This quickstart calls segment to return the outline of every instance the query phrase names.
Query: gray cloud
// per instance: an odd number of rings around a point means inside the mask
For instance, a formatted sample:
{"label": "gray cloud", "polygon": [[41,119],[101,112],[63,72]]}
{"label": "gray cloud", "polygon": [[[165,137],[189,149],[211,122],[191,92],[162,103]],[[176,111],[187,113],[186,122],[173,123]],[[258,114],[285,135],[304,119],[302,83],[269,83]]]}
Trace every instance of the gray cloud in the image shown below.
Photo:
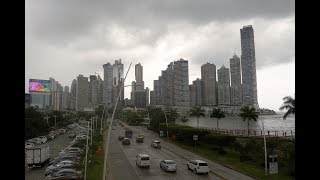
{"label": "gray cloud", "polygon": [[[240,28],[249,24],[253,25],[255,33],[255,39],[257,70],[291,62],[295,59],[294,47],[295,37],[294,16],[295,2],[291,0],[277,0],[259,1],[249,0],[233,1],[229,0],[219,1],[207,0],[203,1],[185,0],[155,0],[141,1],[137,0],[101,1],[92,0],[88,1],[71,0],[65,1],[34,1],[26,0],[26,78],[38,78],[47,79],[52,76],[63,85],[70,85],[73,79],[79,74],[87,76],[97,71],[103,78],[102,65],[108,62],[113,63],[115,59],[122,59],[127,70],[130,62],[133,62],[133,66],[129,73],[127,82],[134,81],[134,64],[141,63],[144,67],[144,77],[146,86],[153,89],[153,83],[170,62],[183,58],[189,60],[189,78],[190,82],[200,76],[200,66],[207,62],[213,63],[219,68],[223,64],[229,68],[229,60],[235,51],[240,58]],[[127,88],[126,95],[131,90]]]}

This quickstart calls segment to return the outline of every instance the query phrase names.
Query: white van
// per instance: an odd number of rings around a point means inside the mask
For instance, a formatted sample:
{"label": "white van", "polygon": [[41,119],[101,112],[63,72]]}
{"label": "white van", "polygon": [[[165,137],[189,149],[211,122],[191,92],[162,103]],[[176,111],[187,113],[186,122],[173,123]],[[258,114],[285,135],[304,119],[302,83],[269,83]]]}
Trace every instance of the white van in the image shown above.
{"label": "white van", "polygon": [[137,155],[136,156],[136,164],[139,168],[144,167],[145,167],[149,168],[150,166],[150,159],[149,155],[143,154],[139,154]]}
{"label": "white van", "polygon": [[208,174],[209,172],[208,164],[204,161],[200,160],[191,160],[187,162],[187,166],[189,170],[190,170],[190,169],[194,171],[194,173],[198,174],[199,173],[204,173]]}

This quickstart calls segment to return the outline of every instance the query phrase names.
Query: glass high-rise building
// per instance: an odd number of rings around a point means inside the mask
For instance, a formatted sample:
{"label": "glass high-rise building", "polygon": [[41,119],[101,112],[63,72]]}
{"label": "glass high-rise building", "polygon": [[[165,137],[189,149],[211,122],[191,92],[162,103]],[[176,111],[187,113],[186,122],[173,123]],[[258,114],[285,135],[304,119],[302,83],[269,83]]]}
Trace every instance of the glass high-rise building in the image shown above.
{"label": "glass high-rise building", "polygon": [[231,105],[241,105],[242,103],[242,99],[241,80],[241,74],[240,59],[235,53],[232,58],[230,60],[230,65],[231,83]]}
{"label": "glass high-rise building", "polygon": [[112,98],[113,79],[113,66],[109,63],[107,63],[103,65],[104,71],[103,91],[103,103],[104,103],[110,107],[111,106]]}
{"label": "glass high-rise building", "polygon": [[242,93],[243,105],[246,105],[255,107],[256,109],[259,108],[257,96],[257,89],[256,68],[255,50],[254,39],[254,31],[251,24],[247,26],[245,26],[240,30],[241,40],[241,50],[242,52],[241,57],[242,79]]}
{"label": "glass high-rise building", "polygon": [[226,68],[223,64],[222,66],[219,70],[218,68],[218,104],[221,105],[230,105],[230,83],[229,68]]}
{"label": "glass high-rise building", "polygon": [[212,63],[212,64],[208,62],[208,63],[202,65],[201,68],[201,79],[203,83],[203,89],[202,87],[203,94],[202,98],[203,98],[202,102],[204,106],[212,106],[217,105],[217,94],[216,75],[216,68],[215,64]]}

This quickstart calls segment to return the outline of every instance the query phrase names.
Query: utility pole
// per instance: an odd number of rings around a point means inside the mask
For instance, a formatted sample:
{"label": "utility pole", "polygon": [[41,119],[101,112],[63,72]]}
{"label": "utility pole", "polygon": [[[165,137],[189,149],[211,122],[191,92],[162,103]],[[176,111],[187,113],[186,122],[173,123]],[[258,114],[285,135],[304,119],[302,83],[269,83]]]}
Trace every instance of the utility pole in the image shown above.
{"label": "utility pole", "polygon": [[265,158],[265,175],[267,175],[267,152],[266,141],[264,128],[264,124],[261,114],[261,109],[260,111],[260,115],[262,124],[263,132],[264,144]]}
{"label": "utility pole", "polygon": [[92,132],[93,134],[92,129],[93,125],[92,118],[90,119],[91,121],[91,135],[90,139],[91,137],[91,141],[90,145],[92,146]]}
{"label": "utility pole", "polygon": [[[86,180],[86,174],[87,166],[87,162],[88,148],[88,136],[87,134],[86,146],[86,150],[85,163],[85,167],[84,180]],[[89,123],[88,121],[87,129],[89,130]]]}
{"label": "utility pole", "polygon": [[49,115],[48,117],[47,115],[43,118],[47,120],[47,124],[50,124],[48,123]]}
{"label": "utility pole", "polygon": [[58,116],[54,115],[53,117],[55,118],[55,128],[56,126],[56,117]]}

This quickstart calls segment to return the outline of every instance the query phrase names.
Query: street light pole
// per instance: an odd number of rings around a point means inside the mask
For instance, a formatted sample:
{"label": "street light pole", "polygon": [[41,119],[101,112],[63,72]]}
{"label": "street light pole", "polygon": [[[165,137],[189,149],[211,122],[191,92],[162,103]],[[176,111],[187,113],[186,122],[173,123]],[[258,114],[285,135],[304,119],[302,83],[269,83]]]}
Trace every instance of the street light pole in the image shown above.
{"label": "street light pole", "polygon": [[167,132],[167,139],[169,137],[168,134],[168,124],[166,114],[164,109],[165,120],[166,119]]}
{"label": "street light pole", "polygon": [[131,62],[124,79],[123,82],[123,83],[119,89],[118,97],[117,98],[113,111],[112,117],[109,125],[107,141],[106,144],[104,161],[103,176],[103,180],[106,180],[107,173],[106,170],[107,161],[108,151],[109,142],[111,133],[111,125],[112,127],[115,111],[120,97],[123,87],[124,89],[124,83],[128,73],[132,64],[132,62]]}
{"label": "street light pole", "polygon": [[267,152],[266,141],[264,128],[264,124],[263,119],[261,115],[261,111],[260,109],[260,114],[262,125],[263,132],[264,144],[265,158],[265,175],[267,175]]}
{"label": "street light pole", "polygon": [[[86,175],[87,165],[87,161],[88,147],[88,136],[87,134],[86,146],[86,150],[85,163],[85,169],[84,180],[86,180]],[[89,130],[89,123],[88,121],[87,129]]]}
{"label": "street light pole", "polygon": [[54,115],[53,117],[55,117],[55,128],[56,126],[56,117],[58,116]]}
{"label": "street light pole", "polygon": [[93,125],[92,118],[90,119],[91,121],[91,135],[90,139],[91,137],[91,141],[90,145],[92,146],[92,132],[93,134],[92,129]]}
{"label": "street light pole", "polygon": [[47,124],[50,124],[48,122],[49,116],[46,116],[43,118],[47,120]]}

